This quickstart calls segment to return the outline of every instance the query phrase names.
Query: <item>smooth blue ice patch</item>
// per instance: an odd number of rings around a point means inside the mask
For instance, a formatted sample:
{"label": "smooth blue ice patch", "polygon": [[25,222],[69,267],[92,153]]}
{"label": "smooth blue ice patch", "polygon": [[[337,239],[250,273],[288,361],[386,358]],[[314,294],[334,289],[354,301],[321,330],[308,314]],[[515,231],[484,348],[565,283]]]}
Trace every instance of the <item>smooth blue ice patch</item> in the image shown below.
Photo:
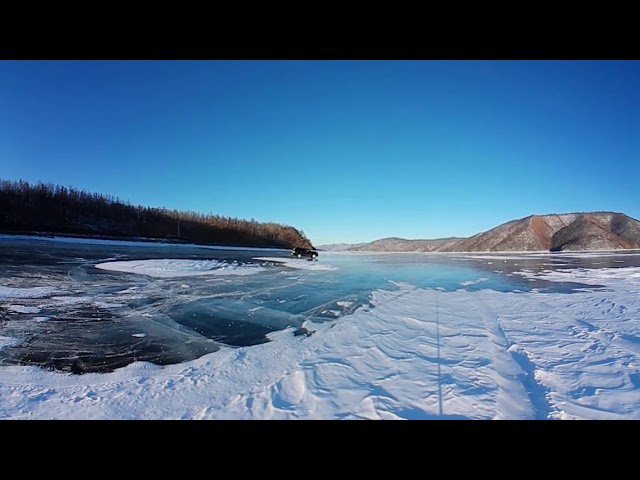
{"label": "smooth blue ice patch", "polygon": [[551,289],[555,291],[570,291],[560,284],[536,280],[532,282],[517,276],[508,276],[503,272],[497,272],[493,265],[471,259],[463,259],[455,256],[433,255],[413,253],[374,254],[368,255],[330,254],[322,255],[322,260],[337,266],[339,270],[332,275],[326,275],[334,282],[346,288],[356,291],[382,289],[393,289],[396,283],[407,283],[419,288],[437,288],[447,291],[463,289],[472,291],[488,289],[504,292],[515,291],[530,291],[535,288],[540,289]]}

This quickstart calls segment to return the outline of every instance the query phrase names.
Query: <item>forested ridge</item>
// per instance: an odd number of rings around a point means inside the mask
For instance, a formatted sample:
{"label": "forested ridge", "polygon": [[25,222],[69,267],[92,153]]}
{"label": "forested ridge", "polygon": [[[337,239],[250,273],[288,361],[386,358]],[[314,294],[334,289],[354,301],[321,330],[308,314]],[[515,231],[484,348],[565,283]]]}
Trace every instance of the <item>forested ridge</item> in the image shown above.
{"label": "forested ridge", "polygon": [[311,243],[304,233],[291,226],[275,223],[268,223],[189,211],[180,211],[173,209],[136,206],[109,195],[94,193],[44,182],[32,184],[22,180],[14,181],[0,179],[0,232],[19,234],[53,234],[101,238],[132,238],[213,245],[291,248],[295,246],[311,248]]}

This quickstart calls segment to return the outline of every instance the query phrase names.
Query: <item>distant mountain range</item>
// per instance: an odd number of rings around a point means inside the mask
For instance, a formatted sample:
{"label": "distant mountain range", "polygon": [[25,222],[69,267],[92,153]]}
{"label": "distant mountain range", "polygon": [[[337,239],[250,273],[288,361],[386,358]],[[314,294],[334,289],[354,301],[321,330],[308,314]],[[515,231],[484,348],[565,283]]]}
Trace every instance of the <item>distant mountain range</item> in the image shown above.
{"label": "distant mountain range", "polygon": [[[410,240],[394,237],[377,240],[369,243],[353,245],[341,244],[339,250],[346,251],[405,252],[489,252],[601,250],[640,249],[640,221],[621,213],[609,212],[590,212],[542,215],[533,215],[508,222],[468,238],[449,238],[429,240]],[[331,245],[317,247],[326,250],[332,250]]]}
{"label": "distant mountain range", "polygon": [[427,252],[440,251],[456,244],[465,238],[455,238],[457,237],[429,240],[410,240],[394,237],[374,241],[369,243],[359,245],[349,249],[352,251],[364,251],[409,252]]}

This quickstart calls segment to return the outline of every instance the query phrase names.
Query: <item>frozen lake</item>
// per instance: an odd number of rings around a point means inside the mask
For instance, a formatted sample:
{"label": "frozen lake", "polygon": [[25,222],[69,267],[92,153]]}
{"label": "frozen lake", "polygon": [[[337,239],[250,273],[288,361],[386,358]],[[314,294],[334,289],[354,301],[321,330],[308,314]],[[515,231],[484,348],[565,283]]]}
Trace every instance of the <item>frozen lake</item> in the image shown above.
{"label": "frozen lake", "polygon": [[319,261],[293,259],[286,250],[247,250],[149,244],[17,239],[0,238],[0,418],[52,419],[640,419],[640,253],[634,252],[487,254],[374,254],[321,252]]}
{"label": "frozen lake", "polygon": [[288,250],[230,249],[177,245],[39,240],[0,238],[0,365],[34,365],[71,373],[108,372],[136,361],[146,361],[164,365],[189,361],[218,350],[223,346],[244,347],[268,342],[270,333],[291,327],[295,335],[311,335],[316,324],[334,321],[363,307],[370,308],[372,293],[377,290],[397,290],[401,284],[444,291],[489,289],[501,292],[531,292],[568,293],[600,288],[573,281],[554,282],[519,274],[523,271],[535,273],[570,268],[610,268],[640,265],[640,256],[632,254],[536,254],[514,255],[444,254],[353,254],[321,252],[319,262],[291,258]]}

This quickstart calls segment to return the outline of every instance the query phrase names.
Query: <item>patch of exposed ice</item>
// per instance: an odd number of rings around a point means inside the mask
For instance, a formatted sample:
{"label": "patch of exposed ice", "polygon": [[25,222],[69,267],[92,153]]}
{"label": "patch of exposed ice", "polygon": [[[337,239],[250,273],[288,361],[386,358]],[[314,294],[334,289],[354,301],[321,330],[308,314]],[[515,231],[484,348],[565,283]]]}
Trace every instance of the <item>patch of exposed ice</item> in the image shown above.
{"label": "patch of exposed ice", "polygon": [[0,286],[0,299],[34,298],[40,298],[45,297],[49,295],[56,290],[52,287],[41,287],[19,288]]}

